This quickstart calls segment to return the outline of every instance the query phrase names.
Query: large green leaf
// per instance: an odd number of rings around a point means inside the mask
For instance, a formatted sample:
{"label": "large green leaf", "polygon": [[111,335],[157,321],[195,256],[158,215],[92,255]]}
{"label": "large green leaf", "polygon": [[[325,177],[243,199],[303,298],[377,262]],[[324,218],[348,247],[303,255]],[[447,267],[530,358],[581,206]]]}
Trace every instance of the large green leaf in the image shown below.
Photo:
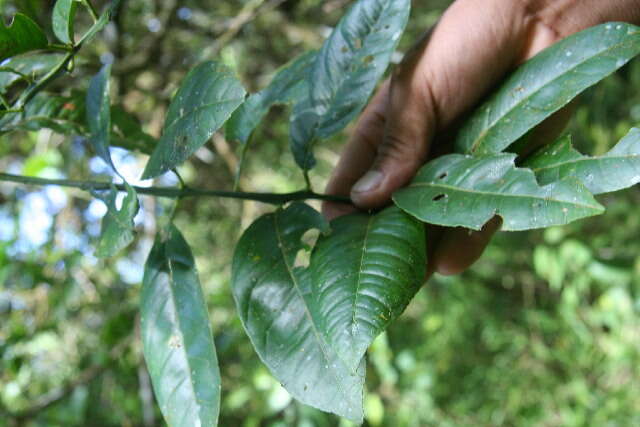
{"label": "large green leaf", "polygon": [[103,199],[108,209],[102,221],[102,227],[100,239],[96,251],[96,256],[101,258],[113,256],[126,247],[133,241],[135,235],[134,228],[134,218],[138,211],[139,205],[135,190],[125,182],[127,193],[122,202],[122,207],[118,209],[116,203],[116,199],[118,192],[116,189],[112,189]]}
{"label": "large green leaf", "polygon": [[175,226],[170,225],[168,229],[159,234],[152,249],[146,264],[141,294],[141,332],[145,359],[159,406],[169,426],[174,427],[216,426],[219,411],[221,383],[217,359],[205,301],[198,278],[193,257],[187,243]]}
{"label": "large green leaf", "polygon": [[259,92],[251,95],[246,100],[232,115],[225,125],[226,138],[231,141],[235,141],[245,144],[254,130],[271,106],[279,104],[288,104],[299,100],[308,95],[307,76],[315,58],[315,52],[311,51],[301,55],[280,69],[266,88]]}
{"label": "large green leaf", "polygon": [[634,128],[607,153],[601,156],[593,157],[584,156],[573,148],[569,136],[560,139],[553,144],[541,150],[525,162],[524,166],[531,168],[536,175],[538,182],[543,185],[569,177],[574,177],[581,181],[594,195],[616,191],[627,188],[640,182],[640,129]]}
{"label": "large green leaf", "polygon": [[170,105],[167,115],[162,136],[150,158],[143,174],[143,179],[153,178],[174,168],[184,161],[202,146],[229,117],[244,100],[245,93],[244,89],[229,69],[218,63],[209,61],[195,67],[186,77]]}
{"label": "large green leaf", "polygon": [[467,120],[457,136],[455,142],[456,152],[482,154],[500,152],[546,118],[565,105],[580,93],[624,65],[632,58],[640,53],[640,28],[626,23],[609,23],[590,28],[567,38],[549,47],[524,64]]}
{"label": "large green leaf", "polygon": [[87,92],[86,103],[86,121],[89,129],[90,135],[89,139],[97,155],[117,173],[109,152],[111,127],[110,86],[109,81],[111,66],[108,64],[103,66],[99,73],[92,78]]}
{"label": "large green leaf", "polygon": [[13,83],[26,77],[32,80],[48,71],[61,61],[64,55],[55,53],[53,54],[27,54],[13,57],[5,61],[1,67],[0,76],[0,92],[4,93]]}
{"label": "large green leaf", "polygon": [[294,397],[304,403],[361,422],[363,415],[362,405],[365,364],[362,359],[356,371],[349,369],[335,351],[328,345],[319,329],[311,297],[311,278],[308,270],[294,266],[296,255],[304,246],[300,239],[304,233],[315,228],[326,230],[327,224],[319,213],[308,206],[300,203],[294,203],[289,207],[261,217],[248,228],[241,238],[235,251],[232,270],[232,290],[240,318],[259,356],[273,374]]}
{"label": "large green leaf", "polygon": [[293,116],[291,139],[292,148],[298,165],[305,170],[313,167],[315,162],[310,154],[311,146],[316,139],[328,138],[341,130],[360,113],[380,78],[384,73],[407,22],[411,4],[410,0],[359,0],[345,14],[319,52],[309,76],[310,96],[309,105],[297,106]]}
{"label": "large green leaf", "polygon": [[422,168],[409,186],[396,192],[392,198],[399,207],[423,221],[428,223],[452,227],[459,226],[478,230],[496,214],[503,218],[502,230],[524,230],[566,224],[575,220],[603,213],[604,208],[596,202],[584,185],[574,178],[557,181],[543,187],[538,186],[532,170],[516,168],[514,162],[517,155],[506,153],[477,157],[455,154],[439,157],[428,163]]}
{"label": "large green leaf", "polygon": [[0,61],[18,54],[34,50],[47,48],[48,41],[42,29],[32,20],[27,16],[18,12],[14,17],[10,26],[6,27],[4,24],[0,23]]}
{"label": "large green leaf", "polygon": [[355,370],[375,337],[385,330],[389,324],[401,314],[419,289],[425,278],[426,254],[425,231],[422,223],[393,205],[376,215],[354,214],[340,217],[331,223],[332,231],[330,235],[320,237],[311,257],[309,268],[312,274],[313,300],[317,307],[318,326],[327,341],[350,369]]}
{"label": "large green leaf", "polygon": [[60,41],[66,44],[73,44],[74,38],[74,21],[78,2],[75,0],[57,0],[53,10],[52,21],[52,27],[55,35]]}

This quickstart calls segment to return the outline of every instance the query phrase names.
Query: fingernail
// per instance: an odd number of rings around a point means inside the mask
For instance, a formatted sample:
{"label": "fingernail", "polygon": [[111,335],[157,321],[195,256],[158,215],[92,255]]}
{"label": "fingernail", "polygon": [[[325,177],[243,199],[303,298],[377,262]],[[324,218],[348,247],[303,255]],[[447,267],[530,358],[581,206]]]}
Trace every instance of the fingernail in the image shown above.
{"label": "fingernail", "polygon": [[384,177],[382,173],[378,171],[368,171],[363,177],[359,179],[353,188],[352,191],[356,193],[363,193],[371,191],[378,187],[381,183]]}

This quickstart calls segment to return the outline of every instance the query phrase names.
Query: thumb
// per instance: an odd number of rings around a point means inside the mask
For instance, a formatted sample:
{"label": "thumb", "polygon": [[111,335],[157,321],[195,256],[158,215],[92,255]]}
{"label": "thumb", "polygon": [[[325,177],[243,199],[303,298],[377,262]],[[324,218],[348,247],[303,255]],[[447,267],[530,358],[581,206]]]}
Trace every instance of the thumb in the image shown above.
{"label": "thumb", "polygon": [[376,156],[371,168],[356,182],[351,191],[351,198],[358,207],[367,209],[380,207],[388,203],[393,192],[410,181],[425,161],[429,150],[429,142],[433,137],[436,126],[436,117],[426,79],[416,79],[413,72],[414,64],[410,59],[396,69],[391,79],[385,122],[384,134],[381,142],[376,148]]}

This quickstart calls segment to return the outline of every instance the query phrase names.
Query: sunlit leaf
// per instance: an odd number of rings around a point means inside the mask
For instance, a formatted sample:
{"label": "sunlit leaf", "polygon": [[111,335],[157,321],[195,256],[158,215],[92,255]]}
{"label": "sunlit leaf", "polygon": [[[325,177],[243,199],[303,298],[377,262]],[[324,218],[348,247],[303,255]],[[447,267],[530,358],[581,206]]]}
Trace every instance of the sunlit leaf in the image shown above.
{"label": "sunlit leaf", "polygon": [[134,227],[134,218],[138,212],[139,206],[136,192],[132,187],[125,183],[127,193],[122,201],[122,205],[120,209],[117,208],[116,201],[118,191],[114,189],[109,192],[103,200],[107,206],[107,212],[102,221],[102,228],[99,242],[96,251],[96,256],[102,258],[114,256],[121,250],[128,246],[133,240],[135,236]]}
{"label": "sunlit leaf", "polygon": [[634,128],[607,153],[601,156],[593,157],[584,156],[572,147],[570,137],[561,138],[553,144],[541,150],[525,162],[524,166],[531,168],[536,175],[538,182],[543,185],[569,177],[575,177],[580,181],[594,194],[601,194],[620,190],[634,185],[640,182],[640,129]]}
{"label": "sunlit leaf", "polygon": [[362,421],[363,413],[362,405],[365,364],[362,359],[356,371],[347,367],[338,354],[326,342],[315,315],[315,309],[311,300],[311,279],[308,270],[294,266],[296,255],[304,246],[300,239],[306,231],[317,228],[326,231],[327,225],[321,215],[307,205],[296,203],[289,207],[261,217],[245,231],[235,250],[232,271],[232,290],[240,318],[259,356],[276,378],[295,398],[308,405],[358,421]]}
{"label": "sunlit leaf", "polygon": [[171,103],[166,118],[162,136],[150,158],[143,174],[143,179],[153,178],[178,166],[194,153],[220,128],[233,112],[244,100],[245,92],[242,86],[230,70],[221,64],[212,61],[208,61],[196,67],[189,72]]}
{"label": "sunlit leaf", "polygon": [[141,294],[141,330],[144,356],[159,406],[169,426],[174,427],[216,426],[219,412],[221,384],[217,358],[204,296],[201,289],[191,250],[177,228],[172,225],[157,237],[146,264]]}
{"label": "sunlit leaf", "polygon": [[465,123],[455,141],[456,152],[482,154],[500,152],[526,133],[530,129],[564,106],[580,93],[624,65],[632,58],[640,53],[640,27],[624,23],[607,23],[583,31],[566,38],[546,49],[524,64],[503,83],[498,89]]}
{"label": "sunlit leaf", "polygon": [[280,69],[266,88],[250,96],[246,100],[232,115],[225,125],[225,136],[230,141],[236,141],[242,144],[247,142],[251,134],[260,121],[273,105],[282,104],[288,104],[299,100],[308,95],[308,84],[306,79],[310,68],[315,58],[315,52],[308,52],[301,55]]}
{"label": "sunlit leaf", "polygon": [[73,44],[74,34],[74,21],[78,2],[75,0],[57,0],[53,9],[52,22],[52,27],[55,35],[60,41],[66,44]]}
{"label": "sunlit leaf", "polygon": [[34,50],[47,48],[48,41],[42,29],[29,17],[18,12],[14,17],[12,22],[8,27],[0,22],[0,61],[18,54]]}
{"label": "sunlit leaf", "polygon": [[294,108],[291,137],[291,145],[298,165],[304,169],[309,169],[316,163],[311,153],[311,147],[316,139],[328,138],[341,130],[359,114],[387,67],[408,19],[411,1],[407,0],[359,0],[349,10],[340,21],[319,52],[309,76],[310,100]]}
{"label": "sunlit leaf", "polygon": [[349,368],[355,370],[374,338],[386,329],[388,325],[402,313],[425,279],[426,254],[425,231],[422,223],[393,205],[376,215],[356,214],[343,216],[331,222],[332,234],[320,237],[311,257],[310,268],[313,281],[313,300],[317,307],[318,326],[327,341]]}
{"label": "sunlit leaf", "polygon": [[47,72],[62,60],[63,54],[52,53],[50,54],[27,54],[13,57],[4,62],[0,68],[0,92],[4,93],[13,83],[25,78],[32,80],[41,75]]}
{"label": "sunlit leaf", "polygon": [[424,222],[451,227],[459,226],[478,230],[496,214],[503,218],[502,230],[524,230],[566,224],[573,221],[602,213],[605,209],[593,199],[591,193],[575,178],[564,179],[542,187],[538,185],[532,170],[514,167],[515,154],[501,154],[476,157],[453,154],[439,157],[428,163],[422,168],[409,186],[396,192],[393,196],[395,203],[401,208]]}

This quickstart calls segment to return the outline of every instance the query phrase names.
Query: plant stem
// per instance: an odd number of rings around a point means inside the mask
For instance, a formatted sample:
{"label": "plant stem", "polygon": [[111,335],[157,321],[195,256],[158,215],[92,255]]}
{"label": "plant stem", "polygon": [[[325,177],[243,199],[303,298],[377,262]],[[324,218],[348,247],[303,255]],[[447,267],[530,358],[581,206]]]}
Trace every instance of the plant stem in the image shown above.
{"label": "plant stem", "polygon": [[89,0],[82,0],[82,2],[88,10],[94,22],[96,22],[99,18],[99,17],[96,10],[93,6]]}
{"label": "plant stem", "polygon": [[[239,192],[234,191],[208,190],[192,188],[158,187],[144,187],[132,186],[138,194],[148,195],[157,197],[172,198],[195,197],[213,197],[249,200],[278,205],[293,201],[308,200],[320,200],[351,204],[350,199],[346,197],[320,194],[310,191],[300,191],[280,194],[274,193]],[[121,192],[127,192],[124,184],[113,184],[109,182],[69,180],[63,179],[48,179],[42,178],[0,173],[0,181],[11,182],[32,185],[54,185],[63,187],[76,188],[86,191],[95,191],[108,190],[114,187]]]}

